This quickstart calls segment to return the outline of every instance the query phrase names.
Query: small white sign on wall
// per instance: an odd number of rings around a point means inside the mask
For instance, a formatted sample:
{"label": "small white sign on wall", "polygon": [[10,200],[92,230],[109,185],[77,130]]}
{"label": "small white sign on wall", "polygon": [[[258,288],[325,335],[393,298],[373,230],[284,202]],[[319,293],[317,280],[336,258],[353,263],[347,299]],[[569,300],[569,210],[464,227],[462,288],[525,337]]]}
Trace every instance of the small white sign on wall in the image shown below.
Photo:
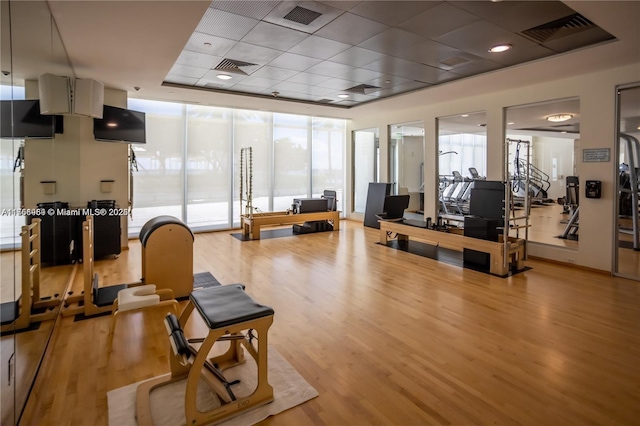
{"label": "small white sign on wall", "polygon": [[583,162],[610,162],[610,148],[595,148],[593,149],[583,149]]}

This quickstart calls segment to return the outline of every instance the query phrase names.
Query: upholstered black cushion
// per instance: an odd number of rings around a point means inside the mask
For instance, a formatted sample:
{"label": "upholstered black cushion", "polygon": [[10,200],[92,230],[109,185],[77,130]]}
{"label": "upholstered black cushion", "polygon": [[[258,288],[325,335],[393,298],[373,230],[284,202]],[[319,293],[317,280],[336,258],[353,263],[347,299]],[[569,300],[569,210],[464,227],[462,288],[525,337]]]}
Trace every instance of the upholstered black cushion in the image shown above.
{"label": "upholstered black cushion", "polygon": [[140,231],[139,235],[139,239],[143,247],[146,247],[147,240],[155,230],[165,225],[169,225],[174,224],[186,228],[194,239],[193,234],[189,227],[180,220],[172,216],[162,215],[151,219],[144,224]]}
{"label": "upholstered black cushion", "polygon": [[190,298],[195,307],[200,313],[205,322],[210,329],[216,329],[255,319],[275,314],[272,308],[257,303],[247,294],[243,291],[242,285],[234,284],[207,288],[195,291],[191,293]]}

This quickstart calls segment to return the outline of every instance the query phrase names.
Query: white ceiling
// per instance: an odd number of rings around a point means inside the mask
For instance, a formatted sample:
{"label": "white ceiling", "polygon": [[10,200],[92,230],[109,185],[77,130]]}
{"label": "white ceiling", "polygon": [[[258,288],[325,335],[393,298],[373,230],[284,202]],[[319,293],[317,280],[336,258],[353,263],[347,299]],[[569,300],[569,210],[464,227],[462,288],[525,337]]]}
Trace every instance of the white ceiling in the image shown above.
{"label": "white ceiling", "polygon": [[[81,78],[91,78],[104,82],[106,87],[128,91],[130,97],[135,97],[268,110],[350,118],[350,111],[322,105],[297,104],[278,99],[269,99],[192,89],[163,86],[164,81],[206,12],[211,5],[209,1],[73,1],[51,0],[48,3],[58,27],[75,76]],[[593,71],[640,62],[640,1],[566,1],[568,6],[585,16],[616,37],[617,41],[556,56],[501,70],[491,71],[480,76],[466,78],[445,84],[448,96],[468,96],[488,93],[499,88],[517,87],[525,82],[531,84],[557,78],[580,74],[587,70]],[[14,50],[14,71],[18,78],[32,79],[44,72],[62,73],[63,66],[44,68],[35,66],[21,69],[18,65],[30,60],[19,60],[20,56],[33,59],[39,55],[29,51],[26,45]],[[32,35],[44,27],[39,23],[30,23],[27,18],[12,26],[12,31]],[[356,4],[360,10],[365,10],[370,3],[374,6],[376,2],[339,2],[327,1],[334,8],[353,8]],[[437,85],[423,89],[424,93],[443,93]],[[31,3],[13,0],[15,10],[18,4]],[[137,93],[133,87],[141,87]],[[366,105],[375,106],[377,101]],[[26,37],[33,41],[37,37]],[[520,72],[509,72],[509,68]]]}

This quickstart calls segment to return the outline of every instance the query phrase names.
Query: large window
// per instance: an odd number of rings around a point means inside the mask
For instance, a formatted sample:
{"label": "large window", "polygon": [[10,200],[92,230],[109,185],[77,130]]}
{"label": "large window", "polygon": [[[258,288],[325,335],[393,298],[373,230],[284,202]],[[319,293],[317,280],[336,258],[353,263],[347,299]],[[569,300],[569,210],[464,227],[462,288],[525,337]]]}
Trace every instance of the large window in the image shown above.
{"label": "large window", "polygon": [[232,111],[225,108],[217,108],[198,106],[187,106],[187,162],[186,166],[187,178],[187,218],[190,226],[226,225],[229,221],[230,211],[230,160],[232,123],[231,119]]}
{"label": "large window", "polygon": [[156,216],[168,214],[182,219],[193,229],[226,229],[239,225],[239,216],[245,209],[240,200],[240,153],[242,148],[252,147],[252,155],[242,167],[251,167],[253,179],[253,206],[256,211],[284,211],[290,207],[294,198],[304,198],[321,195],[324,189],[336,190],[340,201],[344,182],[345,121],[284,114],[132,99],[128,108],[145,112],[147,124],[147,145],[132,145],[138,164],[138,171],[133,173],[134,202],[133,217],[129,229],[131,235],[136,235],[147,220]]}
{"label": "large window", "polygon": [[324,190],[332,190],[336,191],[337,197],[337,209],[342,210],[343,201],[344,175],[344,159],[343,152],[345,140],[345,122],[340,120],[317,118],[312,118],[312,153],[311,157],[312,165],[312,193],[315,198],[323,194]]}
{"label": "large window", "polygon": [[274,211],[284,211],[291,206],[293,198],[307,198],[310,191],[310,176],[309,161],[310,117],[286,114],[274,114]]}
{"label": "large window", "polygon": [[129,227],[130,233],[136,233],[151,218],[162,215],[169,215],[182,218],[182,208],[184,200],[184,182],[183,165],[184,161],[185,105],[163,102],[132,99],[129,103],[129,108],[135,110],[146,112],[146,145],[131,145],[138,165],[138,171],[134,173],[133,198],[133,214]]}

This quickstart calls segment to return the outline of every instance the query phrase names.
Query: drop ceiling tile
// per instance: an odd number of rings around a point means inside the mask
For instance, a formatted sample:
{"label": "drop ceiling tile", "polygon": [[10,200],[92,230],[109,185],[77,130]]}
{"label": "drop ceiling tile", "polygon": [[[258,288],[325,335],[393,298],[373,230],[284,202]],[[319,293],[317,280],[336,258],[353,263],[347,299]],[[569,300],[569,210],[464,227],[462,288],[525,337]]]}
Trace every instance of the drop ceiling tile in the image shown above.
{"label": "drop ceiling tile", "polygon": [[251,74],[252,76],[265,78],[273,80],[282,81],[292,77],[298,73],[299,71],[280,68],[269,65],[262,67],[256,71]]}
{"label": "drop ceiling tile", "polygon": [[205,13],[195,31],[234,40],[240,40],[256,26],[259,22],[257,19],[253,19],[210,7]]}
{"label": "drop ceiling tile", "polygon": [[269,79],[252,75],[242,80],[241,83],[244,86],[267,89],[280,82],[277,80]]}
{"label": "drop ceiling tile", "polygon": [[336,90],[341,91],[345,90],[352,87],[357,86],[359,83],[352,81],[336,78],[334,78],[323,82],[317,85],[319,86]]}
{"label": "drop ceiling tile", "polygon": [[466,10],[475,15],[510,31],[518,32],[550,22],[572,14],[575,11],[560,1],[515,1],[493,2],[465,1],[456,1],[453,5],[458,8]]}
{"label": "drop ceiling tile", "polygon": [[287,28],[264,22],[259,22],[242,40],[243,42],[275,49],[282,51],[286,51],[293,47],[308,37],[308,34]]}
{"label": "drop ceiling tile", "polygon": [[398,50],[396,56],[403,59],[432,66],[440,67],[440,62],[445,59],[457,56],[463,53],[457,49],[429,40],[428,40],[420,44],[407,48]]}
{"label": "drop ceiling tile", "polygon": [[315,33],[315,35],[353,45],[356,45],[384,31],[388,28],[386,25],[349,13],[345,13]]}
{"label": "drop ceiling tile", "polygon": [[194,32],[187,43],[184,49],[185,50],[193,51],[219,57],[224,57],[224,55],[236,45],[237,41],[201,33]]}
{"label": "drop ceiling tile", "polygon": [[185,85],[192,86],[196,84],[198,82],[199,78],[194,78],[178,76],[173,75],[169,74],[165,79],[164,82]]}
{"label": "drop ceiling tile", "polygon": [[360,67],[381,59],[385,56],[384,54],[355,46],[330,58],[329,61],[349,65],[356,67]]}
{"label": "drop ceiling tile", "polygon": [[210,69],[217,65],[222,59],[222,57],[215,56],[209,55],[203,53],[183,50],[180,55],[176,61],[177,64],[187,65],[201,68],[205,68]]}
{"label": "drop ceiling tile", "polygon": [[241,84],[237,84],[232,87],[233,92],[240,92],[252,95],[267,95],[271,96],[272,89],[266,88],[261,88],[254,86],[247,85]]}
{"label": "drop ceiling tile", "polygon": [[354,7],[361,3],[361,1],[355,1],[330,0],[326,1],[322,1],[320,2],[326,4],[344,11],[348,11],[352,9]]}
{"label": "drop ceiling tile", "polygon": [[364,1],[351,9],[349,12],[390,26],[396,26],[402,22],[439,4],[441,2],[433,1]]}
{"label": "drop ceiling tile", "polygon": [[504,54],[491,59],[495,62],[499,63],[505,66],[507,66],[519,64],[538,59],[550,56],[555,54],[555,52],[543,46],[538,45],[534,45],[529,47],[520,49],[512,49],[502,53]]}
{"label": "drop ceiling tile", "polygon": [[606,31],[598,27],[597,27],[570,35],[556,39],[552,38],[544,42],[542,45],[556,52],[564,52],[585,46],[594,44],[614,39],[614,37]]}
{"label": "drop ceiling tile", "polygon": [[407,83],[395,86],[390,89],[391,93],[395,94],[404,93],[428,87],[431,85],[425,83],[414,81],[412,81]]}
{"label": "drop ceiling tile", "polygon": [[[314,1],[291,1],[287,0],[279,3],[268,15],[263,18],[264,21],[284,27],[304,32],[308,34],[312,34],[338,17],[345,12],[327,4]],[[288,17],[288,13],[297,8],[298,11],[310,11],[311,14],[320,14],[308,23],[293,20]]]}
{"label": "drop ceiling tile", "polygon": [[276,84],[272,86],[272,89],[285,92],[304,93],[308,90],[309,86],[305,84],[293,83],[294,82],[283,81]]}
{"label": "drop ceiling tile", "polygon": [[199,80],[196,84],[196,86],[217,89],[229,89],[236,83],[230,81],[232,80],[226,81],[220,80],[213,76],[210,78],[203,78]]}
{"label": "drop ceiling tile", "polygon": [[502,57],[506,53],[528,49],[536,45],[535,43],[486,21],[478,21],[443,35],[436,38],[435,41],[491,60],[497,61],[501,54],[487,52],[492,46],[503,44],[510,44],[514,47],[506,52],[502,52]]}
{"label": "drop ceiling tile", "polygon": [[384,73],[398,76],[413,80],[418,80],[427,83],[432,83],[438,80],[439,76],[445,71],[439,69],[399,58],[389,58],[382,61],[378,61],[364,67],[364,68]]}
{"label": "drop ceiling tile", "polygon": [[386,74],[382,74],[381,76],[365,82],[363,83],[370,85],[381,87],[384,89],[389,89],[394,86],[404,84],[412,81],[413,80],[393,75]]}
{"label": "drop ceiling tile", "polygon": [[222,85],[226,87],[230,87],[242,81],[248,77],[246,75],[231,73],[227,73],[233,77],[229,80],[222,80],[215,77],[221,72],[216,70],[210,70],[204,75],[198,83],[199,86],[202,81],[210,82],[217,85]]}
{"label": "drop ceiling tile", "polygon": [[222,10],[239,15],[260,20],[266,16],[274,8],[281,2],[277,0],[242,0],[238,1],[232,0],[227,0],[225,1],[213,1],[211,7]]}
{"label": "drop ceiling tile", "polygon": [[227,58],[255,64],[267,64],[273,59],[279,56],[282,52],[277,50],[242,42],[238,42],[226,55]]}
{"label": "drop ceiling tile", "polygon": [[186,65],[178,64],[174,64],[169,73],[171,75],[183,77],[198,78],[202,78],[209,70],[209,68],[202,68],[194,67]]}
{"label": "drop ceiling tile", "polygon": [[303,71],[323,61],[319,59],[313,58],[306,56],[289,53],[286,53],[282,54],[270,62],[269,65],[274,66],[280,68],[284,68],[299,71]]}
{"label": "drop ceiling tile", "polygon": [[356,68],[358,69],[351,70],[345,73],[338,76],[338,78],[344,79],[348,80],[362,83],[378,78],[382,78],[383,74],[376,71],[369,70],[362,68]]}
{"label": "drop ceiling tile", "polygon": [[332,76],[341,75],[357,68],[347,65],[328,61],[324,61],[312,67],[307,69],[306,72],[324,75],[328,76]]}
{"label": "drop ceiling tile", "polygon": [[334,89],[322,87],[318,86],[310,85],[307,90],[306,92],[310,95],[317,96],[325,96],[325,95],[334,91]]}
{"label": "drop ceiling tile", "polygon": [[449,3],[442,3],[433,8],[402,23],[399,27],[403,29],[420,35],[427,38],[432,39],[440,35],[444,34],[471,23],[480,20],[477,16],[456,7]]}
{"label": "drop ceiling tile", "polygon": [[404,49],[409,48],[425,41],[424,37],[396,28],[391,28],[359,44],[360,47],[394,56],[397,51]]}
{"label": "drop ceiling tile", "polygon": [[321,59],[327,59],[351,47],[350,45],[336,41],[312,35],[299,43],[288,51],[291,53],[298,54],[305,56]]}
{"label": "drop ceiling tile", "polygon": [[451,72],[464,76],[469,76],[478,74],[499,69],[504,67],[504,66],[496,62],[481,58],[476,59],[478,60],[471,61],[467,63],[461,64],[451,69]]}
{"label": "drop ceiling tile", "polygon": [[287,81],[297,83],[311,85],[315,85],[328,80],[332,77],[317,74],[308,73],[304,72],[301,72],[287,79]]}

